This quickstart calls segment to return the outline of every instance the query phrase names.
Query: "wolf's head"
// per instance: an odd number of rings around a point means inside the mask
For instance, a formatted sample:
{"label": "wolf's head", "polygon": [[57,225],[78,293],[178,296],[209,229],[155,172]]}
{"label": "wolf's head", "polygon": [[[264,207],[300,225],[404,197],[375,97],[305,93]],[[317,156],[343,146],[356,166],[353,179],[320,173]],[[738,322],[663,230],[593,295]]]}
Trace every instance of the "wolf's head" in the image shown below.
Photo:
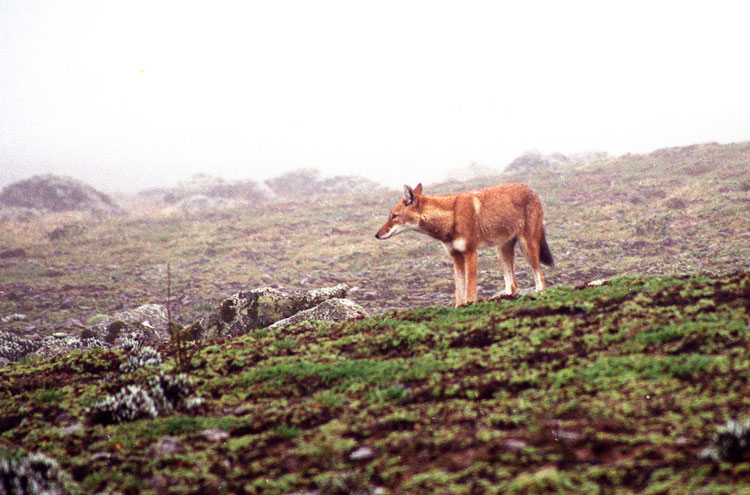
{"label": "wolf's head", "polygon": [[404,186],[404,196],[402,200],[397,203],[391,211],[385,223],[374,236],[379,239],[387,239],[406,230],[418,230],[419,222],[419,209],[422,193],[422,184],[420,183],[413,189],[407,185]]}

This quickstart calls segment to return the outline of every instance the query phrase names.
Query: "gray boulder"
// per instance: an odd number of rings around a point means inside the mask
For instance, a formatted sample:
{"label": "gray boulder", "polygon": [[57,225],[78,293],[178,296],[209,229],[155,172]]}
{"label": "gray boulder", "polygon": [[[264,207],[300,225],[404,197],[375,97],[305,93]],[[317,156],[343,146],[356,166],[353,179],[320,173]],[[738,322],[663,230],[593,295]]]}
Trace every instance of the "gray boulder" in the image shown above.
{"label": "gray boulder", "polygon": [[129,338],[147,344],[153,344],[167,340],[171,337],[168,330],[168,319],[166,306],[158,304],[145,304],[134,309],[118,312],[95,325],[85,334],[99,339],[111,345],[119,339]]}
{"label": "gray boulder", "polygon": [[272,329],[279,328],[305,321],[313,320],[324,321],[344,321],[369,316],[366,310],[361,306],[352,300],[344,298],[327,300],[312,308],[298,313],[292,316],[276,322],[267,328]]}
{"label": "gray boulder", "polygon": [[30,208],[36,210],[58,211],[82,210],[103,213],[116,213],[121,211],[118,205],[107,195],[81,182],[68,177],[63,177],[51,175],[38,175],[30,178],[13,183],[3,188],[0,192],[0,204],[18,208]]}
{"label": "gray boulder", "polygon": [[343,283],[335,286],[307,291],[282,291],[268,287],[239,292],[227,298],[210,314],[189,326],[182,333],[189,341],[231,336],[245,333],[252,329],[264,328],[276,322],[317,306],[323,302],[332,299],[340,299],[346,297],[349,287]]}

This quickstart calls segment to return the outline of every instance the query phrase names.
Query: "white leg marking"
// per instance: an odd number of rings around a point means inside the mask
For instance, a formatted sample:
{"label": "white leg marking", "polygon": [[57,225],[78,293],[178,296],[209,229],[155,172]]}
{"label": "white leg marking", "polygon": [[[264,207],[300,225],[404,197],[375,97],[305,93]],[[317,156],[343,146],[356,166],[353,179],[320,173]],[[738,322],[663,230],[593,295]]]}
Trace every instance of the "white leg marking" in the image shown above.
{"label": "white leg marking", "polygon": [[535,289],[538,293],[539,292],[545,289],[544,288],[543,276],[540,270],[534,272],[535,282]]}
{"label": "white leg marking", "polygon": [[457,273],[455,280],[457,293],[459,296],[459,304],[463,304],[466,300],[466,287],[465,270],[464,273]]}
{"label": "white leg marking", "polygon": [[464,252],[466,249],[466,240],[461,238],[458,238],[453,241],[452,245],[453,249],[460,252]]}
{"label": "white leg marking", "polygon": [[502,267],[505,286],[505,292],[508,296],[513,294],[513,287],[512,289],[514,275],[512,269],[512,267],[505,259],[501,254],[500,258]]}

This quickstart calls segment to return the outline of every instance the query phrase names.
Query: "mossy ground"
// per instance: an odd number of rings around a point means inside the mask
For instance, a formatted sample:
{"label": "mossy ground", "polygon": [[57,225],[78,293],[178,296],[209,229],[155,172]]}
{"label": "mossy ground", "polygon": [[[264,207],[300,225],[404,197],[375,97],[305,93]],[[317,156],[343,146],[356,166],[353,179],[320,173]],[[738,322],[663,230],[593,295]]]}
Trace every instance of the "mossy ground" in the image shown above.
{"label": "mossy ground", "polygon": [[[283,331],[257,331],[237,338],[202,343],[192,356],[189,372],[205,402],[201,411],[107,426],[89,424],[84,408],[128,383],[143,383],[154,370],[141,369],[130,375],[119,372],[124,352],[99,350],[19,363],[0,369],[0,451],[37,450],[57,459],[86,492],[159,493],[245,493],[286,494],[314,488],[323,493],[349,493],[376,488],[391,494],[678,493],[742,493],[750,483],[750,463],[716,463],[698,456],[726,419],[750,417],[750,274],[739,272],[715,277],[617,277],[601,287],[555,287],[542,294],[494,300],[456,309],[435,306],[390,313],[347,323],[304,323]],[[163,372],[175,371],[175,349],[165,344]],[[176,438],[178,448],[162,456],[157,445],[164,436]],[[362,446],[371,449],[373,455],[353,461],[350,454]],[[212,430],[226,431],[226,438],[210,436]]]}

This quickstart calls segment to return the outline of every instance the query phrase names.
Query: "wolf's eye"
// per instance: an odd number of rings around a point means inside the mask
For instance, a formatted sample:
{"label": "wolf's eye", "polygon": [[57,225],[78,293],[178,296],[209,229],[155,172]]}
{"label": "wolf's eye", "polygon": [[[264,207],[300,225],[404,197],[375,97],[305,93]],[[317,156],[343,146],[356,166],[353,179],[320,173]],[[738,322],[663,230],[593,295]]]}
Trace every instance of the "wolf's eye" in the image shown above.
{"label": "wolf's eye", "polygon": [[392,220],[395,220],[398,216],[398,214],[393,214],[392,216]]}

